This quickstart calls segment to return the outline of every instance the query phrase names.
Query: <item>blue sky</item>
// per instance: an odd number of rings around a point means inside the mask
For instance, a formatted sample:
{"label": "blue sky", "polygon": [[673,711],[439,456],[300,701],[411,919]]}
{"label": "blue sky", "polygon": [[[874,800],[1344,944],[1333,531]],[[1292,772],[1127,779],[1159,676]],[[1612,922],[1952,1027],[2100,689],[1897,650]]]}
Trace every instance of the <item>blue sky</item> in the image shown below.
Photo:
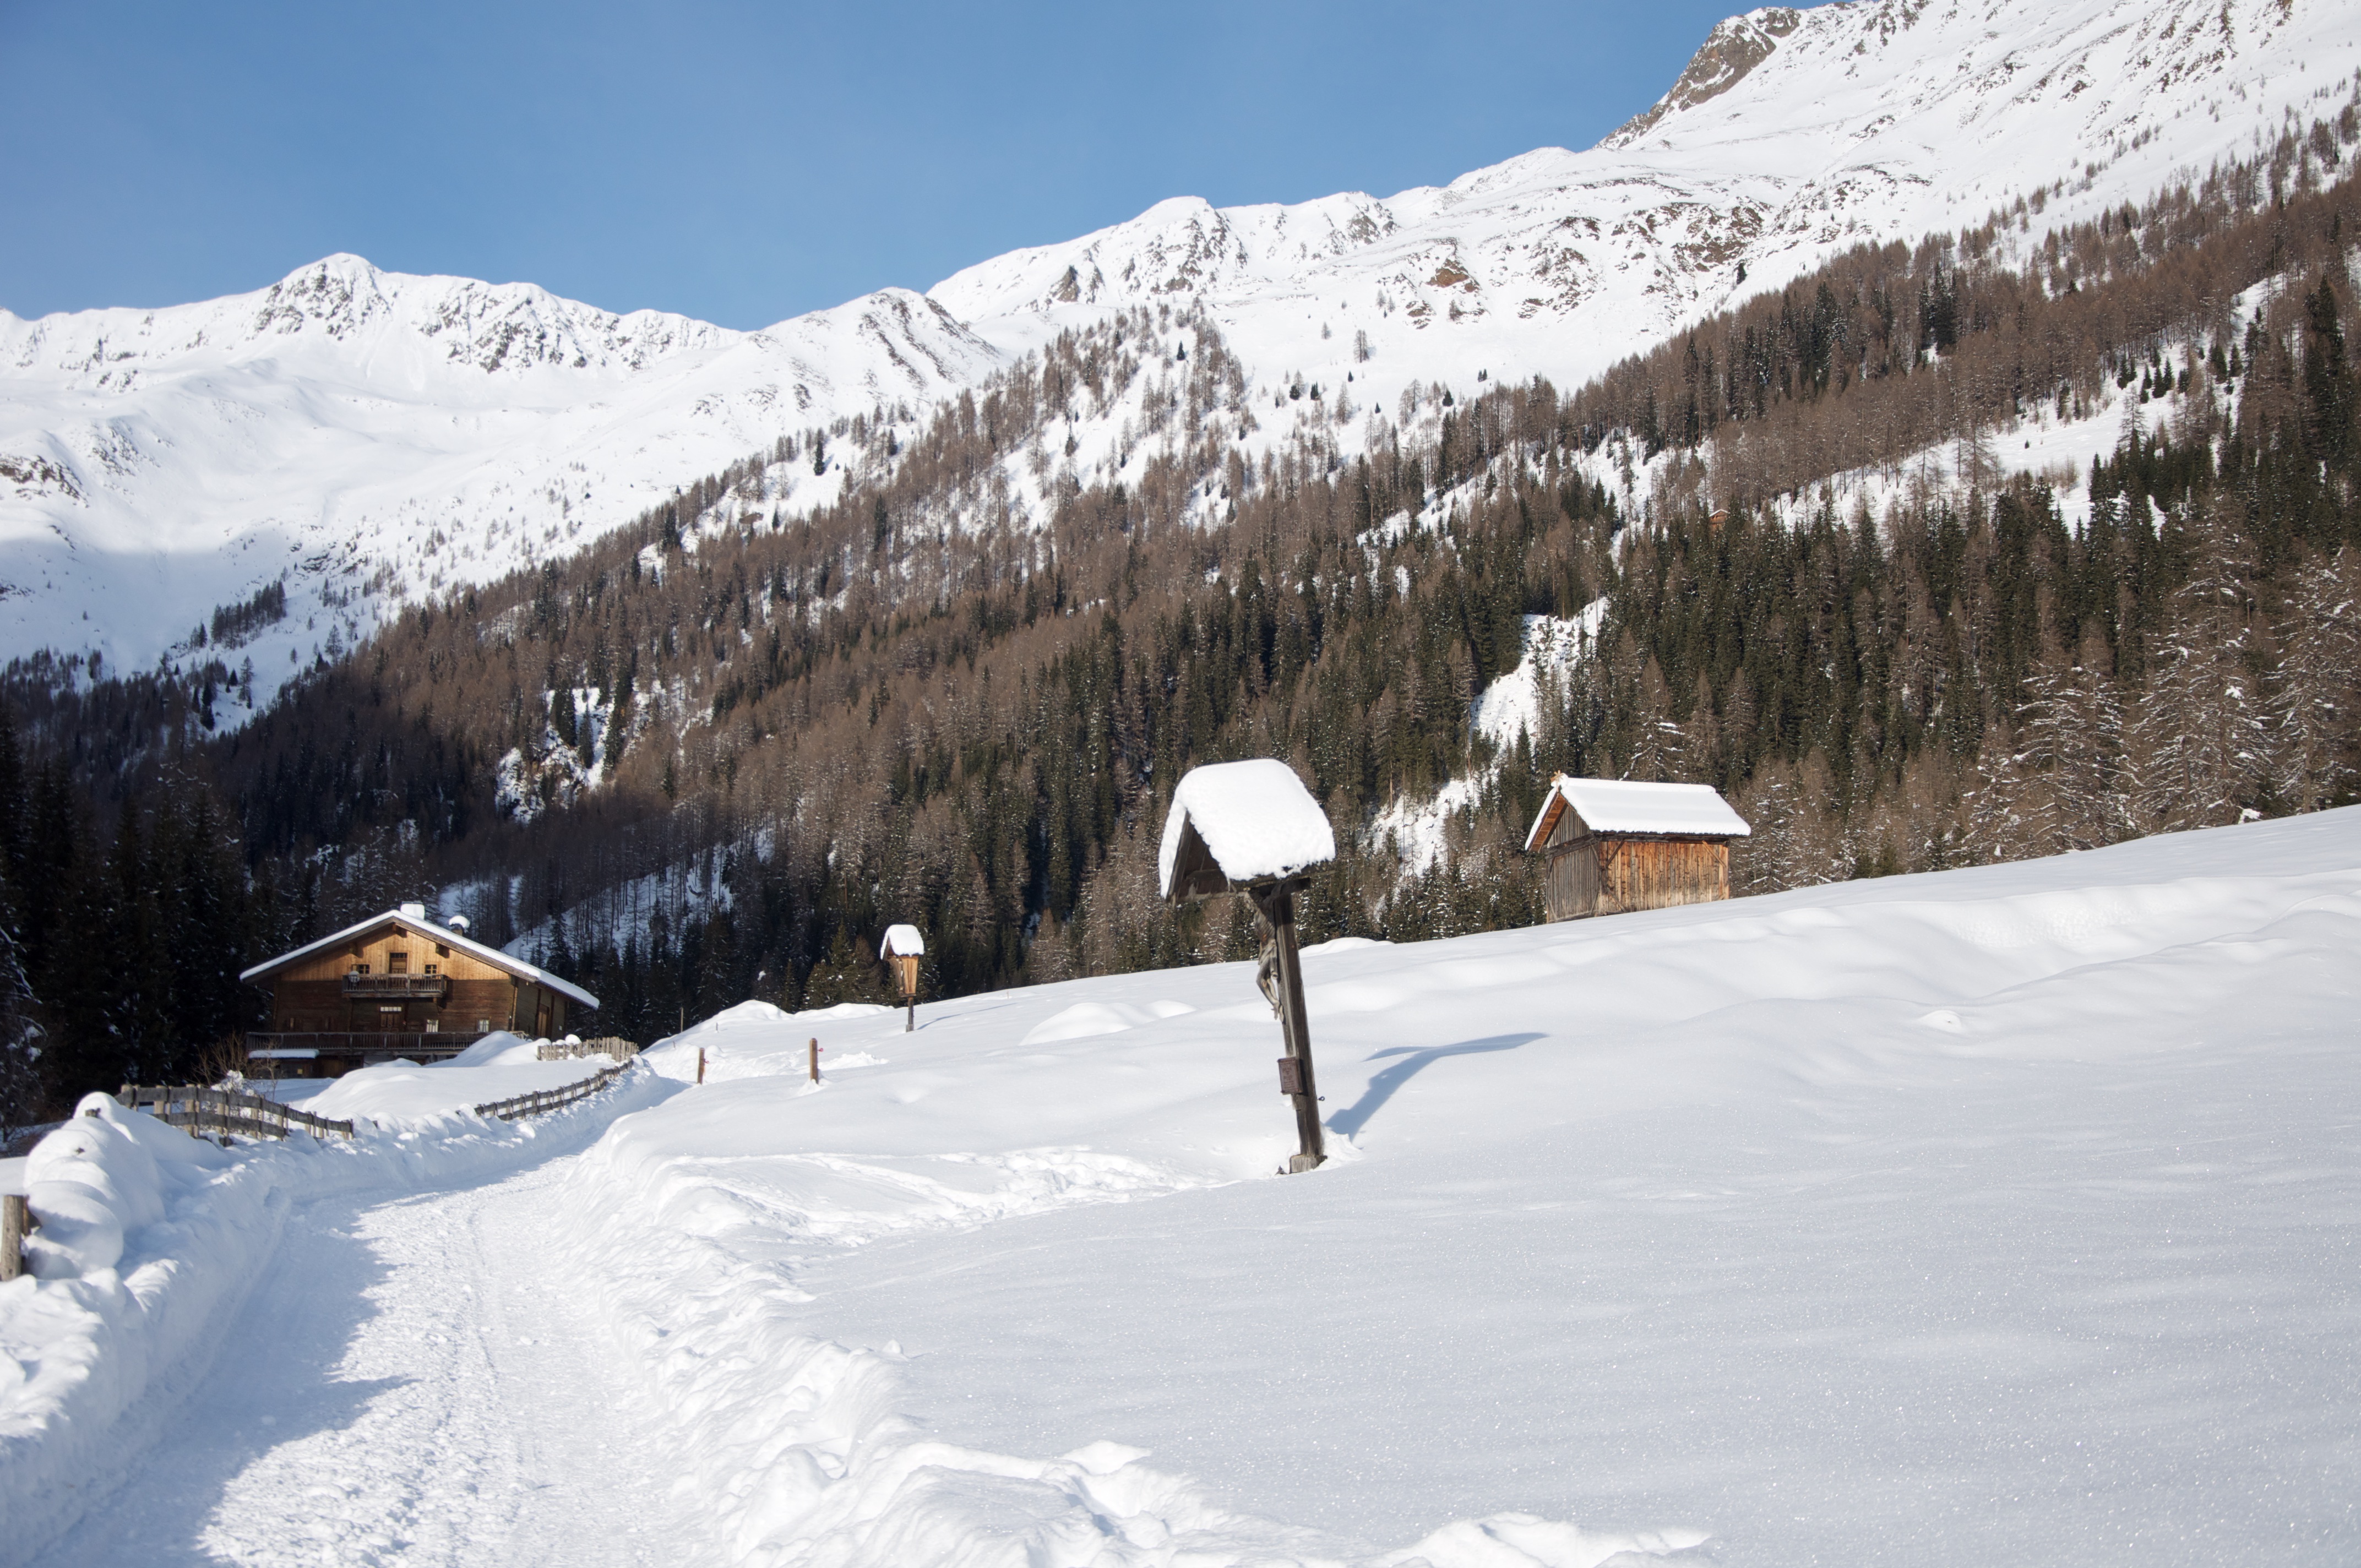
{"label": "blue sky", "polygon": [[1011,248],[1072,237],[1180,194],[1231,205],[1434,183],[1540,145],[1587,146],[1661,94],[1730,0],[1452,5],[1211,1],[1190,6],[763,5],[709,0],[673,4],[168,4],[139,0],[0,0],[0,140],[13,192],[0,238],[0,305],[22,316],[104,304],[161,305],[258,288],[320,255],[353,250],[390,269],[528,280],[609,309],[661,308],[751,328],[895,283],[922,289],[961,267]]}

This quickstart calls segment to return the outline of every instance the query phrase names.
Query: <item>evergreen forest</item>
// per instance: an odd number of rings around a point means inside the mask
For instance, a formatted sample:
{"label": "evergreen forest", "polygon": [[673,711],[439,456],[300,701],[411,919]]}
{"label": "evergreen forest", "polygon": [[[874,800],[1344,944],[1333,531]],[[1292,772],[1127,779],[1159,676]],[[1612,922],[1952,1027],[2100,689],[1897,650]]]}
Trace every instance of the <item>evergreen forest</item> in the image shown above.
{"label": "evergreen forest", "polygon": [[[16,663],[0,683],[0,1123],[24,1122],[86,1090],[230,1071],[262,1002],[235,976],[256,960],[410,898],[437,901],[601,996],[598,1030],[644,1040],[752,996],[792,1008],[886,996],[873,941],[895,920],[925,932],[928,996],[1250,954],[1245,911],[1161,905],[1154,862],[1173,783],[1201,762],[1284,758],[1325,804],[1344,850],[1304,901],[1305,936],[1420,939],[1539,920],[1538,873],[1521,845],[1553,773],[1708,783],[1755,826],[1733,861],[1741,893],[2010,859],[2354,802],[2361,784],[2361,432],[2356,429],[2353,111],[2232,167],[2037,241],[2041,196],[1950,237],[1857,249],[1563,392],[1546,381],[1414,386],[1387,406],[1362,406],[1358,382],[1259,394],[1203,313],[1179,302],[1067,334],[983,388],[922,415],[893,407],[775,443],[566,561],[402,609],[366,642],[316,664],[248,723],[221,719],[227,662],[142,674],[52,655]],[[2060,471],[2009,460],[2044,432],[2106,421],[2103,455]],[[1500,736],[1474,722],[1485,692],[1521,665],[1536,694],[1533,727]],[[786,471],[843,476],[829,504],[797,511],[776,499]],[[1074,469],[1079,433],[1123,410],[1107,462]],[[1579,656],[1527,665],[1541,632],[1575,640]]]}

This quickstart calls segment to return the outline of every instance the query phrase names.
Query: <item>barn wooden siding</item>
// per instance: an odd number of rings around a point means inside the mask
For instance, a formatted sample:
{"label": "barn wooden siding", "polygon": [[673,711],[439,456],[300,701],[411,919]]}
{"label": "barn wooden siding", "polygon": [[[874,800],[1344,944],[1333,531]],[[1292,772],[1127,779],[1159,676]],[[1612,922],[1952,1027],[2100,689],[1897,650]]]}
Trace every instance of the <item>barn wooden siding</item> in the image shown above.
{"label": "barn wooden siding", "polygon": [[[1543,891],[1546,919],[1554,921],[1727,899],[1730,895],[1729,844],[1720,839],[1598,836],[1578,829],[1565,842],[1550,843]],[[1560,833],[1574,826],[1572,812],[1560,823]]]}

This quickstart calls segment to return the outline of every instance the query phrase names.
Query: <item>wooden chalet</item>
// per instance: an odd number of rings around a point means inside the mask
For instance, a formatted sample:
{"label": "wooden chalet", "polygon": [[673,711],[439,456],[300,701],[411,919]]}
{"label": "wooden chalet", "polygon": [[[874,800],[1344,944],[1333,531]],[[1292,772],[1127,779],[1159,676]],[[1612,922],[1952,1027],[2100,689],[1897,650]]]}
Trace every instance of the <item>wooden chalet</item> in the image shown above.
{"label": "wooden chalet", "polygon": [[270,1027],[247,1036],[249,1056],[291,1076],[337,1076],[365,1063],[404,1058],[419,1061],[450,1058],[497,1029],[536,1037],[562,1037],[577,1014],[598,1009],[598,998],[566,981],[427,919],[423,905],[412,903],[250,968],[239,979],[271,994]]}
{"label": "wooden chalet", "polygon": [[1550,922],[1726,899],[1730,896],[1730,842],[1751,835],[1751,828],[1711,786],[1577,778],[1558,774],[1527,838],[1526,850],[1548,857],[1543,889],[1546,917]]}

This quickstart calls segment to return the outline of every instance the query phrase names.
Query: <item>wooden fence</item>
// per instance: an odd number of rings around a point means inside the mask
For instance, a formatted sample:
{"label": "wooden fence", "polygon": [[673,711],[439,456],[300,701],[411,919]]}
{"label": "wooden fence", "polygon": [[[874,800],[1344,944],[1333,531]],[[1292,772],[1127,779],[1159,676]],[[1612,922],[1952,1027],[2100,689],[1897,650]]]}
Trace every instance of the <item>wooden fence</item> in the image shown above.
{"label": "wooden fence", "polygon": [[[284,1137],[299,1126],[318,1135],[354,1136],[352,1122],[321,1118],[268,1099],[232,1091],[190,1086],[147,1087],[125,1085],[116,1098],[127,1106],[148,1111],[159,1120],[200,1136],[209,1133],[260,1137]],[[576,1083],[476,1107],[478,1115],[510,1120],[561,1109],[605,1090],[631,1067],[626,1060]],[[22,1194],[0,1194],[0,1283],[17,1277],[23,1269],[22,1247],[33,1225],[26,1199]],[[584,1042],[586,1055],[611,1042]]]}
{"label": "wooden fence", "polygon": [[569,1106],[605,1090],[623,1074],[631,1070],[632,1063],[623,1062],[571,1084],[551,1090],[537,1091],[475,1107],[478,1115],[512,1121],[533,1114],[543,1113]]}
{"label": "wooden fence", "polygon": [[543,1042],[537,1048],[536,1058],[543,1061],[579,1058],[596,1055],[608,1057],[619,1062],[630,1060],[640,1053],[642,1047],[636,1043],[620,1037],[606,1036],[585,1040]]}
{"label": "wooden fence", "polygon": [[283,1139],[298,1127],[318,1136],[354,1137],[353,1123],[322,1118],[268,1098],[224,1089],[211,1089],[194,1085],[159,1087],[124,1086],[115,1098],[130,1108],[149,1110],[158,1119],[198,1136],[213,1134]]}

